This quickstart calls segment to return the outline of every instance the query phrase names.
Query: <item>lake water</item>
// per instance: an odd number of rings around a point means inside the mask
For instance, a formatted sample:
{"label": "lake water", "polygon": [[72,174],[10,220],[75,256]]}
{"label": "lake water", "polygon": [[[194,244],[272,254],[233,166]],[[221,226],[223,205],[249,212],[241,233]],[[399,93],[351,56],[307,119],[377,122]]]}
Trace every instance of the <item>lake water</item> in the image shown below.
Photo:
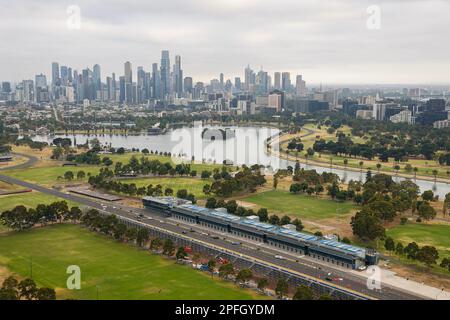
{"label": "lake water", "polygon": [[[274,128],[260,127],[228,127],[235,133],[227,139],[222,139],[222,133],[217,130],[223,127],[203,126],[199,125],[194,127],[172,130],[160,135],[149,135],[145,134],[135,135],[93,134],[57,135],[57,137],[67,137],[78,144],[82,144],[95,138],[103,145],[116,148],[123,147],[127,149],[146,149],[161,152],[170,152],[174,155],[182,155],[185,160],[194,157],[195,161],[204,161],[210,163],[221,163],[225,160],[237,165],[247,165],[260,164],[274,169],[285,168],[290,165],[294,166],[295,162],[286,160],[267,154],[266,145],[267,139],[279,134],[279,130]],[[365,180],[366,171],[358,172],[313,165],[305,165],[300,166],[309,169],[313,169],[320,173],[325,171],[335,173],[346,181],[353,180]],[[419,186],[421,191],[433,190],[442,200],[450,190],[449,183],[427,181],[418,179],[414,182]],[[56,137],[46,136],[35,136],[32,140],[50,142]],[[202,133],[205,129],[209,130],[206,135],[208,139],[202,138]],[[406,179],[402,177],[392,177],[397,182]],[[180,159],[174,156],[174,162]],[[211,141],[211,136],[217,137]],[[276,150],[278,146],[271,147]]]}

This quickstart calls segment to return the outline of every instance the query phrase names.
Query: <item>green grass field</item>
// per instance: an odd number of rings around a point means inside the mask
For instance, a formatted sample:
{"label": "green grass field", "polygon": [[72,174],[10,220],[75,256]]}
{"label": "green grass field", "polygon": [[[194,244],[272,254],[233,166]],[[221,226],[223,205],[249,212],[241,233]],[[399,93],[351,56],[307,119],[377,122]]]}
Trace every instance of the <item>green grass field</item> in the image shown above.
{"label": "green grass field", "polygon": [[[72,171],[75,175],[79,171],[84,171],[86,175],[90,173],[95,176],[98,172],[100,167],[98,166],[86,166],[68,167],[56,166],[54,167],[45,167],[31,168],[16,170],[8,170],[3,172],[3,174],[8,175],[15,178],[27,181],[42,184],[50,184],[59,182],[65,182],[64,179],[58,181],[58,177],[63,177],[65,172]],[[87,177],[82,181],[87,182]],[[73,182],[77,181],[76,177]]]}
{"label": "green grass field", "polygon": [[[231,283],[227,283],[185,266],[177,265],[173,260],[169,260],[91,232],[81,227],[62,224],[20,233],[11,233],[0,235],[0,263],[12,272],[27,278],[30,274],[30,262],[32,258],[33,279],[41,286],[49,286],[56,289],[58,298],[96,299],[98,290],[100,299],[251,299],[258,298],[256,293],[238,288]],[[72,291],[65,288],[67,277],[66,270],[69,265],[78,265],[81,270],[81,289]]]}
{"label": "green grass field", "polygon": [[169,177],[165,178],[157,177],[153,177],[151,178],[125,179],[120,181],[124,183],[135,183],[138,187],[145,186],[145,187],[152,183],[154,187],[159,184],[163,187],[163,190],[169,187],[174,190],[174,195],[176,195],[176,192],[181,189],[186,189],[189,193],[193,193],[198,199],[205,198],[205,194],[203,193],[203,189],[204,185],[213,183],[211,179],[203,179],[184,177]]}
{"label": "green grass field", "polygon": [[409,222],[404,225],[399,225],[394,228],[387,230],[387,235],[393,238],[395,242],[402,242],[405,246],[409,243],[415,241],[419,246],[430,245],[435,247],[439,252],[440,258],[445,257],[450,257],[450,225],[440,224],[430,224]]}
{"label": "green grass field", "polygon": [[293,217],[309,219],[314,220],[331,218],[344,216],[350,213],[356,206],[349,202],[339,202],[306,195],[295,195],[285,191],[273,190],[271,191],[265,192],[252,195],[241,200],[250,202],[266,208],[271,212],[281,212]]}
{"label": "green grass field", "polygon": [[[56,201],[60,201],[64,199],[34,191],[33,192],[21,194],[14,195],[0,196],[0,213],[6,210],[11,209],[18,205],[23,205],[27,207],[35,207],[39,204],[49,204]],[[74,206],[77,204],[72,202],[67,201],[69,206]]]}

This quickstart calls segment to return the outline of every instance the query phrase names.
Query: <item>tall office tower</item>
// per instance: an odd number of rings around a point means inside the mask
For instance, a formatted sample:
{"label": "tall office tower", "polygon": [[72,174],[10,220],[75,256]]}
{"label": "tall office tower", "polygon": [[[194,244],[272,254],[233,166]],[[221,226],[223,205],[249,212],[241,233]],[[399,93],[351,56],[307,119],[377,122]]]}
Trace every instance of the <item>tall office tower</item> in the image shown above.
{"label": "tall office tower", "polygon": [[274,75],[274,89],[279,90],[281,89],[281,73],[279,72],[275,72]]}
{"label": "tall office tower", "polygon": [[160,73],[158,69],[158,65],[157,63],[153,63],[152,66],[152,85],[151,83],[152,88],[151,97],[154,99],[160,99],[161,97],[161,82]]}
{"label": "tall office tower", "polygon": [[41,74],[35,76],[35,84],[36,88],[47,88],[47,80],[45,75],[41,73]]}
{"label": "tall office tower", "polygon": [[142,103],[146,99],[145,94],[145,72],[142,66],[139,66],[137,70],[137,101],[138,103]]}
{"label": "tall office tower", "polygon": [[175,63],[173,71],[173,87],[174,91],[177,96],[177,97],[181,97],[183,92],[183,72],[181,68],[181,56],[177,55],[176,57],[175,55]]}
{"label": "tall office tower", "polygon": [[65,86],[67,85],[68,81],[69,74],[68,73],[68,67],[66,66],[61,66],[60,68],[60,72],[61,84]]}
{"label": "tall office tower", "polygon": [[302,75],[297,75],[296,80],[296,94],[299,96],[306,96],[307,92],[306,91],[306,84],[304,80],[302,79]]}
{"label": "tall office tower", "polygon": [[250,69],[250,65],[248,65],[245,69],[245,90],[249,91],[253,88],[256,79],[255,74],[251,68]]}
{"label": "tall office tower", "polygon": [[268,73],[262,70],[260,71],[259,71],[256,77],[256,90],[258,94],[265,94],[269,91],[268,84]]}
{"label": "tall office tower", "polygon": [[193,98],[198,100],[199,99],[200,99],[202,94],[204,90],[204,86],[203,82],[197,82],[194,87],[194,89]]}
{"label": "tall office tower", "polygon": [[151,72],[145,72],[144,81],[144,88],[145,100],[147,100],[151,98]]}
{"label": "tall office tower", "polygon": [[100,65],[96,64],[93,67],[93,82],[95,90],[94,89],[95,97],[97,92],[97,91],[101,89],[101,70]]}
{"label": "tall office tower", "polygon": [[47,102],[48,100],[48,93],[47,80],[45,75],[41,73],[41,74],[35,76],[35,88],[34,92],[35,100],[38,103],[43,102]]}
{"label": "tall office tower", "polygon": [[60,76],[59,69],[59,64],[57,62],[53,62],[52,65],[52,85],[55,86],[59,81]]}
{"label": "tall office tower", "polygon": [[124,79],[126,83],[132,83],[132,66],[131,62],[127,61],[124,65]]}
{"label": "tall office tower", "polygon": [[91,73],[92,73],[90,69],[84,69],[83,68],[82,73],[83,94],[81,101],[82,100],[86,99],[90,100],[93,100],[93,91],[92,78]]}
{"label": "tall office tower", "polygon": [[120,78],[119,76],[119,88],[120,92],[119,97],[119,102],[121,103],[125,102],[125,95],[126,97],[125,88],[125,76],[121,76]]}
{"label": "tall office tower", "polygon": [[112,83],[112,78],[108,76],[106,78],[106,87],[107,93],[105,99],[105,100],[110,101],[111,101]]}
{"label": "tall office tower", "polygon": [[115,73],[112,73],[111,88],[111,92],[110,100],[114,102],[115,101],[117,101],[116,97],[117,95],[117,88],[116,77]]}
{"label": "tall office tower", "polygon": [[240,77],[235,77],[235,81],[234,85],[237,92],[238,91],[242,90],[241,81]]}
{"label": "tall office tower", "polygon": [[219,78],[220,82],[220,86],[222,90],[224,87],[224,74],[222,73],[221,72]]}
{"label": "tall office tower", "polygon": [[72,68],[68,67],[67,72],[68,70],[68,82],[73,83],[73,77]]}
{"label": "tall office tower", "polygon": [[184,80],[184,92],[190,95],[193,93],[193,81],[192,77],[185,77]]}
{"label": "tall office tower", "polygon": [[281,88],[283,91],[287,91],[289,90],[291,86],[290,73],[288,72],[283,72],[282,75],[282,79]]}
{"label": "tall office tower", "polygon": [[124,65],[124,79],[125,83],[124,84],[124,88],[125,102],[131,104],[133,95],[132,92],[132,66],[131,62],[127,61]]}
{"label": "tall office tower", "polygon": [[170,64],[169,51],[167,50],[163,50],[161,56],[160,76],[161,80],[161,90],[163,94],[163,99],[168,94],[170,94]]}
{"label": "tall office tower", "polygon": [[33,102],[34,100],[34,85],[33,80],[25,80],[22,82],[23,90],[23,101],[28,102]]}

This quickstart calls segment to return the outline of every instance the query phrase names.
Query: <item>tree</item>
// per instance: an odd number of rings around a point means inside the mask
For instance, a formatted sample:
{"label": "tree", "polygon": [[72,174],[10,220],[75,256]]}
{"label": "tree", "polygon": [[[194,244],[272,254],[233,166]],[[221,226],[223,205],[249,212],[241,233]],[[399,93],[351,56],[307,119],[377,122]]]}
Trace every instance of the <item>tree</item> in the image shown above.
{"label": "tree", "polygon": [[439,255],[437,250],[435,247],[431,246],[422,246],[417,253],[416,259],[424,263],[429,267],[431,267],[431,265],[436,264],[437,260],[439,259]]}
{"label": "tree", "polygon": [[216,260],[214,259],[210,259],[208,262],[208,269],[212,272],[213,272],[216,265]]}
{"label": "tree", "polygon": [[216,208],[217,202],[217,200],[213,197],[211,197],[207,199],[205,206],[207,208],[213,209]]}
{"label": "tree", "polygon": [[360,211],[351,219],[351,223],[353,234],[364,240],[373,240],[384,237],[385,233],[385,230],[381,223],[379,218],[365,211]]}
{"label": "tree", "polygon": [[271,215],[269,218],[268,222],[273,225],[279,225],[280,223],[280,218],[276,215]]}
{"label": "tree", "polygon": [[86,175],[84,171],[81,170],[77,172],[77,179],[80,180],[84,179]]}
{"label": "tree", "polygon": [[293,300],[313,300],[313,292],[311,288],[305,285],[302,285],[298,287],[293,297]]}
{"label": "tree", "polygon": [[172,196],[174,191],[173,190],[172,188],[168,187],[167,187],[164,192],[165,196]]}
{"label": "tree", "polygon": [[66,171],[64,174],[64,179],[68,181],[70,181],[74,179],[74,175],[72,171]]}
{"label": "tree", "polygon": [[302,231],[304,228],[304,227],[301,220],[297,218],[295,219],[291,222],[291,223],[296,226],[296,230],[298,231]]}
{"label": "tree", "polygon": [[263,222],[267,222],[268,220],[268,210],[265,208],[260,208],[257,212],[257,216],[258,216],[260,221]]}
{"label": "tree", "polygon": [[234,274],[234,268],[232,264],[233,263],[228,263],[221,265],[219,268],[219,276],[223,278],[225,278],[229,276]]}
{"label": "tree", "polygon": [[432,201],[434,198],[434,194],[432,190],[427,190],[422,193],[422,199],[426,201]]}
{"label": "tree", "polygon": [[141,247],[146,244],[149,239],[149,232],[147,229],[143,228],[142,228],[138,230],[136,241],[138,245],[139,246]]}
{"label": "tree", "polygon": [[64,149],[61,147],[59,146],[57,147],[52,150],[52,154],[51,158],[54,159],[58,160],[62,157],[64,153]]}
{"label": "tree", "polygon": [[402,243],[398,242],[395,249],[395,253],[399,255],[403,255],[404,249],[404,245],[403,247]]}
{"label": "tree", "polygon": [[186,199],[188,195],[188,193],[186,189],[179,189],[177,192],[176,196],[181,199]]}
{"label": "tree", "polygon": [[240,282],[244,282],[245,283],[250,280],[252,279],[253,275],[252,271],[249,269],[244,269],[240,270],[236,277],[236,281]]}
{"label": "tree", "polygon": [[50,288],[40,288],[37,290],[36,297],[39,300],[56,300],[56,293],[54,289]]}
{"label": "tree", "polygon": [[395,249],[395,245],[394,241],[391,237],[387,237],[385,240],[385,241],[384,245],[386,250],[390,251],[394,251]]}
{"label": "tree", "polygon": [[287,282],[283,279],[279,279],[276,285],[275,292],[279,298],[280,299],[281,299],[288,293],[289,287]]}
{"label": "tree", "polygon": [[204,185],[203,190],[203,192],[205,195],[209,195],[211,192],[211,186],[209,184],[205,184],[207,185]]}
{"label": "tree", "polygon": [[184,247],[182,246],[180,246],[177,251],[176,254],[176,259],[179,260],[185,259],[187,256],[187,254]]}
{"label": "tree", "polygon": [[267,287],[269,283],[267,278],[260,278],[257,283],[257,288],[262,291],[264,291],[266,287]]}
{"label": "tree", "polygon": [[150,244],[150,249],[153,250],[158,250],[162,243],[161,239],[160,238],[156,238],[152,240]]}
{"label": "tree", "polygon": [[436,214],[436,213],[435,209],[426,202],[424,202],[420,204],[418,208],[418,216],[426,220],[431,220],[435,218]]}
{"label": "tree", "polygon": [[163,250],[163,254],[170,256],[174,255],[175,247],[172,240],[171,239],[167,239],[164,241]]}
{"label": "tree", "polygon": [[35,283],[32,279],[27,278],[23,280],[19,283],[17,287],[19,291],[19,297],[20,299],[31,300],[35,299],[37,294],[37,287]]}
{"label": "tree", "polygon": [[408,260],[409,259],[415,260],[419,251],[419,247],[416,242],[411,242],[413,243],[409,243],[404,249],[404,252],[407,256]]}

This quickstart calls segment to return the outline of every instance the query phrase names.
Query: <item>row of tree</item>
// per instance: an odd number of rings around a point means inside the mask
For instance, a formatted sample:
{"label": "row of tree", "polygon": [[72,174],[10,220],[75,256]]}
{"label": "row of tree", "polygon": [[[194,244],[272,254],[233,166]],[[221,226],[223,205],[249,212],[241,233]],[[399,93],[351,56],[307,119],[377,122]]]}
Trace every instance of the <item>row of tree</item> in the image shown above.
{"label": "row of tree", "polygon": [[39,288],[33,280],[28,278],[18,281],[15,277],[11,276],[4,280],[2,285],[0,288],[0,300],[56,300],[56,293],[53,288],[43,287]]}
{"label": "row of tree", "polygon": [[[439,258],[439,254],[436,248],[433,246],[426,245],[426,246],[419,247],[416,242],[412,242],[405,246],[400,242],[395,243],[391,237],[387,237],[384,242],[384,246],[387,251],[394,252],[400,256],[406,256],[407,259],[416,260],[425,264],[428,266],[436,265]],[[440,267],[447,268],[450,272],[450,260],[447,258],[443,258],[441,262]]]}

